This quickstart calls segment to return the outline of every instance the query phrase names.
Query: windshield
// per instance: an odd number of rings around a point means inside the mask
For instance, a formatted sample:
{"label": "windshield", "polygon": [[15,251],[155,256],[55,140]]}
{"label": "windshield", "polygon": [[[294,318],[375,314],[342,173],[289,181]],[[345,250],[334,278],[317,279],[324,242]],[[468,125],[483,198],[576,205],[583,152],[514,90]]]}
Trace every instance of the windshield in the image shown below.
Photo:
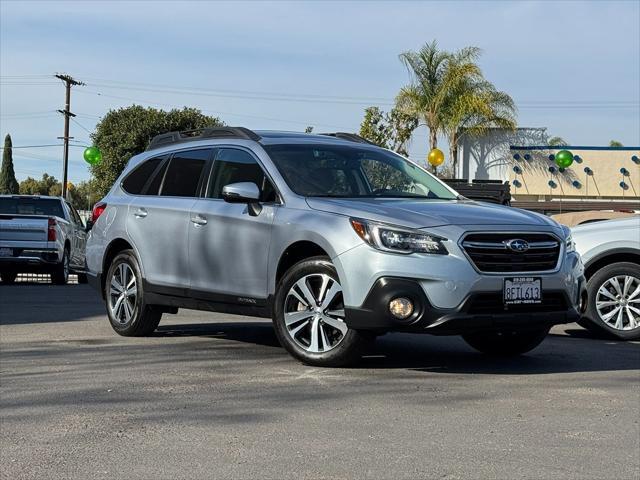
{"label": "windshield", "polygon": [[390,198],[445,199],[456,199],[456,195],[434,177],[412,163],[393,153],[384,150],[346,146],[302,144],[304,145],[268,145],[264,147],[279,170],[290,188],[297,194],[310,197],[365,198],[383,197]]}
{"label": "windshield", "polygon": [[50,199],[5,197],[0,199],[0,214],[29,215],[35,215],[56,216],[64,218],[64,214],[60,200]]}

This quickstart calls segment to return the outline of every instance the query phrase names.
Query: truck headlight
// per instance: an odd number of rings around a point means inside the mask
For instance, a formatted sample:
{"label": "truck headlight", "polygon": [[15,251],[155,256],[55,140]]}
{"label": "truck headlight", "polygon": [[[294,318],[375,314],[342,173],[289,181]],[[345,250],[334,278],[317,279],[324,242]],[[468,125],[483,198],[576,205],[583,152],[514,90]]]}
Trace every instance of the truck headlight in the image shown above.
{"label": "truck headlight", "polygon": [[367,243],[373,247],[380,250],[389,252],[405,254],[416,253],[424,253],[445,255],[449,254],[443,243],[446,239],[438,236],[416,230],[402,228],[364,220],[352,218],[350,221],[352,226],[358,235]]}

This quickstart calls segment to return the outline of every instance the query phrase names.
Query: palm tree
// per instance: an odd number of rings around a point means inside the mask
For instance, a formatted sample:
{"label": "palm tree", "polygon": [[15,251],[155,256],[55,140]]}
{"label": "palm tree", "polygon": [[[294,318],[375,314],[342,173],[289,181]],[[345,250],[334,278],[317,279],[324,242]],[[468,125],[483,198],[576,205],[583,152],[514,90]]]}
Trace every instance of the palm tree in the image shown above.
{"label": "palm tree", "polygon": [[483,79],[479,80],[472,78],[462,82],[450,92],[450,97],[445,106],[444,117],[442,129],[448,139],[450,156],[454,174],[457,170],[458,146],[462,136],[482,136],[491,128],[500,128],[510,130],[514,130],[516,126],[516,107],[514,101],[507,93],[497,90],[494,85]]}
{"label": "palm tree", "polygon": [[407,68],[411,77],[411,83],[400,91],[396,100],[397,106],[401,111],[414,117],[428,127],[430,150],[437,147],[438,134],[445,134],[448,138],[454,171],[457,163],[457,149],[461,134],[480,135],[486,132],[488,128],[495,127],[514,129],[516,125],[515,117],[516,107],[510,96],[504,92],[499,91],[484,78],[480,69],[476,62],[482,51],[476,47],[467,47],[452,53],[439,50],[436,41],[424,45],[418,52],[408,51],[399,56]]}
{"label": "palm tree", "polygon": [[568,145],[567,141],[563,138],[558,136],[555,136],[550,138],[547,142],[548,146],[566,146]]}
{"label": "palm tree", "polygon": [[396,99],[397,105],[400,111],[413,117],[429,129],[429,140],[430,150],[437,147],[438,134],[442,133],[445,120],[446,103],[451,99],[451,92],[457,89],[460,84],[471,79],[478,79],[482,77],[480,69],[475,62],[481,52],[479,48],[473,47],[468,47],[453,53],[446,52],[438,49],[437,41],[425,44],[418,52],[408,51],[401,54],[400,59],[408,69],[411,79],[411,83],[401,89]]}

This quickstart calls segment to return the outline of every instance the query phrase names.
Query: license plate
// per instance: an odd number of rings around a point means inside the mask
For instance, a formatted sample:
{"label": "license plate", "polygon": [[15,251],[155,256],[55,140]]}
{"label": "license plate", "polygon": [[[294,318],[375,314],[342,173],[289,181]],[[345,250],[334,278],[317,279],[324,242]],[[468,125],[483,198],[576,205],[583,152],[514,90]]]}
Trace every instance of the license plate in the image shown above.
{"label": "license plate", "polygon": [[11,248],[0,248],[0,257],[12,257],[13,255],[13,249]]}
{"label": "license plate", "polygon": [[542,299],[541,278],[537,277],[514,277],[504,279],[503,296],[504,305],[529,304],[536,304],[541,303]]}

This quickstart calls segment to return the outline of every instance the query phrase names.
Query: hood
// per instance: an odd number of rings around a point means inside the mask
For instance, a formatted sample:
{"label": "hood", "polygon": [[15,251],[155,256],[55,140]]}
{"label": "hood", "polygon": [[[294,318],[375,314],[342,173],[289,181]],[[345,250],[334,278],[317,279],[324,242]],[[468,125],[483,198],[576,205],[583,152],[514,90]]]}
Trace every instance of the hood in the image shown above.
{"label": "hood", "polygon": [[594,233],[605,233],[615,232],[622,229],[633,229],[637,231],[640,226],[640,215],[635,215],[618,219],[596,221],[587,223],[571,228],[574,235],[586,235]]}
{"label": "hood", "polygon": [[557,223],[545,216],[525,210],[493,204],[468,200],[423,200],[378,198],[350,199],[318,198],[308,197],[307,202],[309,207],[316,210],[402,226],[412,228],[425,228],[450,225],[531,225],[556,227]]}

